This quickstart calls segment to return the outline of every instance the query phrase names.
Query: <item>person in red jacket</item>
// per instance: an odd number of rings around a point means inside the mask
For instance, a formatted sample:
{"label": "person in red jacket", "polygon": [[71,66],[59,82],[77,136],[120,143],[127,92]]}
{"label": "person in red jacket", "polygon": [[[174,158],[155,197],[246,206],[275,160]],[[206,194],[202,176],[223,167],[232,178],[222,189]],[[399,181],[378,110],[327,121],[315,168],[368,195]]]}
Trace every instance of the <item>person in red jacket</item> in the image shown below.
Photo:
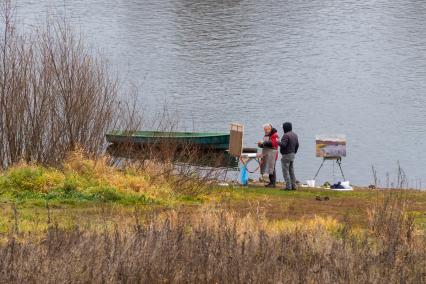
{"label": "person in red jacket", "polygon": [[263,125],[265,136],[264,134],[263,141],[258,141],[258,145],[262,150],[262,158],[261,165],[260,169],[261,175],[268,173],[269,177],[269,183],[265,187],[275,187],[276,183],[276,173],[275,168],[276,162],[278,155],[278,147],[279,139],[277,130],[269,123],[264,125]]}

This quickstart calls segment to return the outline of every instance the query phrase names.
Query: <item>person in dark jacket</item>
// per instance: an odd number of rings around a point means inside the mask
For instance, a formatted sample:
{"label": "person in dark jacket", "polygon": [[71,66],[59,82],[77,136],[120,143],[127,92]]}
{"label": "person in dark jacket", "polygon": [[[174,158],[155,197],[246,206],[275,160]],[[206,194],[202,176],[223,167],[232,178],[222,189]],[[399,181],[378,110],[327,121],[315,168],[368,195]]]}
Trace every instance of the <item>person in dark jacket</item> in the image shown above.
{"label": "person in dark jacket", "polygon": [[292,124],[289,122],[285,122],[283,125],[284,134],[280,142],[278,143],[280,147],[280,152],[282,155],[281,161],[283,174],[286,185],[284,190],[296,190],[296,178],[294,172],[294,162],[296,153],[298,152],[299,146],[298,136],[292,131]]}
{"label": "person in dark jacket", "polygon": [[263,125],[264,130],[265,134],[263,140],[258,142],[258,146],[262,149],[262,159],[260,169],[261,175],[268,173],[269,177],[269,183],[264,186],[269,187],[275,187],[276,183],[276,173],[275,168],[276,162],[278,155],[278,144],[279,140],[278,133],[276,129],[272,127],[270,123]]}

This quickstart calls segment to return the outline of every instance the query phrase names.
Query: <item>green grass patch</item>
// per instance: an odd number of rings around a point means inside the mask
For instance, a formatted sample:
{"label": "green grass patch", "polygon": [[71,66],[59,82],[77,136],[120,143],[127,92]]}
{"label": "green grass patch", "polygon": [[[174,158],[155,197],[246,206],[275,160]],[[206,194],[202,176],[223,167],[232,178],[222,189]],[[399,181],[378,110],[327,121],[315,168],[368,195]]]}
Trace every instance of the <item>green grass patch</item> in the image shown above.
{"label": "green grass patch", "polygon": [[55,169],[38,166],[18,166],[7,171],[0,176],[0,198],[3,202],[26,203],[42,206],[47,202],[70,204],[76,205],[86,203],[100,203],[111,202],[130,205],[133,204],[142,204],[147,205],[160,204],[164,202],[161,198],[153,198],[142,192],[133,192],[115,187],[102,180],[94,178],[94,173],[85,168],[82,174],[74,172],[61,172]]}

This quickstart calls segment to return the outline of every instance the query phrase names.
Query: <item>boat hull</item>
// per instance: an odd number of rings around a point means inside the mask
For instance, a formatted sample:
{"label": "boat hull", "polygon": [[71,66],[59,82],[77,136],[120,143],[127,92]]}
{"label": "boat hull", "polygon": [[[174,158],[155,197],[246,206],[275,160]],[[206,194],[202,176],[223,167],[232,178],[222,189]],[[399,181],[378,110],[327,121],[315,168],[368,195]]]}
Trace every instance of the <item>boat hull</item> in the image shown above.
{"label": "boat hull", "polygon": [[118,144],[125,144],[142,146],[161,145],[168,144],[182,146],[191,146],[206,149],[227,150],[229,147],[229,139],[230,135],[226,133],[213,133],[191,132],[169,132],[147,131],[126,132],[122,131],[114,131],[106,134],[106,139],[109,143]]}

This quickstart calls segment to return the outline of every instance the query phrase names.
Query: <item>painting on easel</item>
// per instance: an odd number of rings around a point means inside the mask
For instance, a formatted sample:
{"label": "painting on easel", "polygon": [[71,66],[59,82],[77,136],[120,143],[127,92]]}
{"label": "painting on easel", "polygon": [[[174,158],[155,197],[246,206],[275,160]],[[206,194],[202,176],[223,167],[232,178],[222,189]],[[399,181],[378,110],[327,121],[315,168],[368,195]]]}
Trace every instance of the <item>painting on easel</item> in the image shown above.
{"label": "painting on easel", "polygon": [[316,137],[316,156],[324,158],[337,158],[346,157],[346,147],[347,143],[345,135],[320,135]]}

